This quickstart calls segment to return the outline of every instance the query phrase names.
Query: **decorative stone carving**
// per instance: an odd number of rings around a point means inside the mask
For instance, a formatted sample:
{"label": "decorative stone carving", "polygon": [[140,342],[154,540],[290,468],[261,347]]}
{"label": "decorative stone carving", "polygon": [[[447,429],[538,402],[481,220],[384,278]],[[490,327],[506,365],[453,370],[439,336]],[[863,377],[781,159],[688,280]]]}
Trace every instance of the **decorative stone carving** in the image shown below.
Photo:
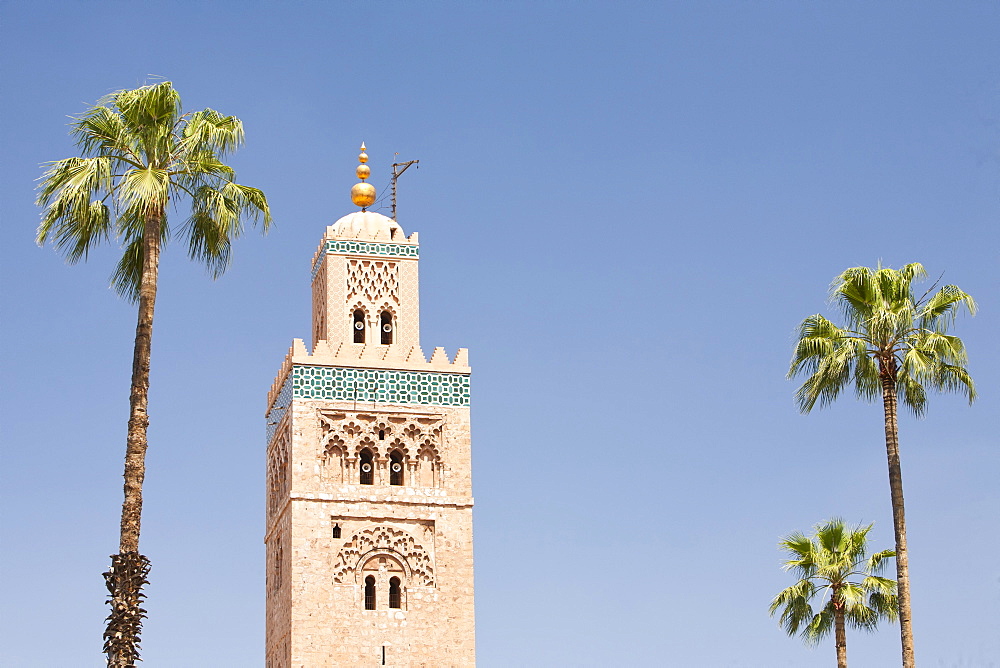
{"label": "decorative stone carving", "polygon": [[282,501],[288,497],[289,487],[289,473],[288,469],[289,451],[289,431],[287,427],[276,434],[269,452],[267,472],[268,488],[268,513],[272,518],[280,508]]}
{"label": "decorative stone carving", "polygon": [[320,441],[322,448],[318,454],[324,467],[326,479],[332,482],[352,482],[346,479],[362,449],[370,449],[376,461],[387,461],[393,451],[400,452],[407,470],[406,486],[434,487],[438,485],[443,438],[444,420],[440,416],[398,413],[389,415],[357,411],[319,413],[322,430]]}
{"label": "decorative stone carving", "polygon": [[362,260],[351,259],[349,263],[347,279],[347,295],[348,301],[357,297],[364,298],[369,303],[374,303],[384,299],[390,300],[395,304],[399,303],[398,289],[399,285],[397,264],[393,262]]}
{"label": "decorative stone carving", "polygon": [[339,584],[353,584],[361,567],[373,557],[382,554],[393,557],[406,569],[407,579],[411,586],[435,587],[433,563],[427,551],[408,532],[385,525],[377,525],[365,529],[355,534],[340,550],[333,569],[333,582]]}

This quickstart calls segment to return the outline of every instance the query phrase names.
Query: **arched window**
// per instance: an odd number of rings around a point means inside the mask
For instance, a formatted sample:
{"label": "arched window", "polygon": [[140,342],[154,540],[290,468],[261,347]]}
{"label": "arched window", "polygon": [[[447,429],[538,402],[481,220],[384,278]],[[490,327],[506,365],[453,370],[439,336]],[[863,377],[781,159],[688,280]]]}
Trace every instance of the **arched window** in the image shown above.
{"label": "arched window", "polygon": [[392,314],[388,311],[382,311],[380,315],[381,344],[388,345],[393,343],[393,331]]}
{"label": "arched window", "polygon": [[402,453],[397,450],[392,452],[390,456],[390,485],[404,485],[403,474],[404,467]]}
{"label": "arched window", "polygon": [[370,575],[365,578],[365,610],[376,610],[376,597],[375,576]]}
{"label": "arched window", "polygon": [[365,343],[365,316],[364,311],[360,309],[356,309],[353,313],[353,322],[352,326],[354,331],[353,340],[354,343]]}
{"label": "arched window", "polygon": [[374,457],[372,451],[365,447],[360,454],[360,471],[359,482],[363,485],[370,485],[374,484]]}
{"label": "arched window", "polygon": [[389,607],[397,609],[401,608],[402,596],[400,578],[395,576],[390,579],[389,594]]}

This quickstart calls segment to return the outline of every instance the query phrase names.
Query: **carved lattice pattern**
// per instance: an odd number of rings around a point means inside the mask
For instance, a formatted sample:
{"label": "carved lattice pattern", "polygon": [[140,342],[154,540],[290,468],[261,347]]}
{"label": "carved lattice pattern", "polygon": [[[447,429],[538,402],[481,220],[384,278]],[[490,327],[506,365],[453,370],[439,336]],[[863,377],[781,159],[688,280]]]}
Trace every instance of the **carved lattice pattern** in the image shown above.
{"label": "carved lattice pattern", "polygon": [[268,514],[272,517],[278,512],[283,501],[288,498],[289,492],[289,433],[287,428],[276,435],[268,457],[267,477],[268,483]]}
{"label": "carved lattice pattern", "polygon": [[324,466],[324,477],[332,482],[357,482],[357,480],[347,480],[348,461],[354,462],[363,448],[371,450],[376,461],[387,462],[393,450],[399,452],[409,473],[405,484],[411,486],[434,487],[441,464],[440,451],[443,438],[444,420],[441,416],[404,414],[387,415],[362,412],[320,413],[323,432],[321,439],[323,448],[319,456]]}
{"label": "carved lattice pattern", "polygon": [[399,286],[398,267],[395,262],[389,262],[351,259],[349,263],[347,279],[347,300],[359,297],[366,299],[370,304],[384,299],[399,303]]}
{"label": "carved lattice pattern", "polygon": [[388,526],[377,525],[365,529],[355,534],[342,548],[335,563],[333,581],[339,584],[349,584],[353,582],[357,572],[370,555],[378,553],[390,555],[400,561],[409,572],[409,580],[413,586],[435,587],[433,564],[427,551],[408,532]]}

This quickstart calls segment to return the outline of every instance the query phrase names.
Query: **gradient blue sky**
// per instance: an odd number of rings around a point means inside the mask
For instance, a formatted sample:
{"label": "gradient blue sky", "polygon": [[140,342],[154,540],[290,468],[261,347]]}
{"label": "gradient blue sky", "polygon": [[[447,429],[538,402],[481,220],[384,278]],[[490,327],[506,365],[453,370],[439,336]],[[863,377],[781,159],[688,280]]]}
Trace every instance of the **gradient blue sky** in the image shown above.
{"label": "gradient blue sky", "polygon": [[[100,574],[116,547],[134,310],[106,288],[117,251],[105,248],[73,268],[33,241],[39,214],[32,200],[40,163],[73,154],[66,121],[106,93],[163,77],[173,80],[189,110],[210,106],[243,118],[248,143],[232,160],[240,181],[266,190],[277,223],[266,239],[252,232],[238,244],[230,273],[214,283],[174,245],[163,258],[153,355],[150,443],[142,550],[153,559],[144,666],[238,667],[263,665],[263,412],[266,393],[292,338],[309,335],[309,262],[325,226],[349,211],[357,145],[367,141],[375,186],[384,187],[393,157],[421,160],[400,182],[400,223],[420,235],[424,349],[469,347],[472,361],[479,665],[483,666],[609,666],[804,667],[833,665],[832,641],[812,650],[784,635],[766,613],[769,599],[792,580],[779,570],[778,538],[835,515],[876,525],[871,537],[878,549],[893,542],[879,407],[844,398],[834,408],[801,417],[784,378],[796,323],[822,308],[830,279],[848,266],[918,262],[976,296],[982,312],[958,321],[982,396],[972,408],[956,397],[934,397],[926,420],[901,419],[918,660],[924,667],[1000,666],[1000,555],[997,429],[1000,179],[1000,7],[997,3],[727,2],[642,3],[0,2],[2,260],[3,616],[0,664],[13,667],[99,666],[104,592]],[[849,656],[856,666],[896,664],[899,632],[889,625],[873,636],[850,635]]]}

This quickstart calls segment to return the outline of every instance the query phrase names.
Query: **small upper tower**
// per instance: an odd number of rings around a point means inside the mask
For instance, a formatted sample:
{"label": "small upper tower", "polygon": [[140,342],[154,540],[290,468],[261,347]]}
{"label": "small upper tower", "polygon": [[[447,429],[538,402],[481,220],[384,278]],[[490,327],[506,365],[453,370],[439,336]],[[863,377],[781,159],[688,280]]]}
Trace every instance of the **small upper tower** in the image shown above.
{"label": "small upper tower", "polygon": [[352,201],[363,209],[343,217],[327,228],[313,261],[312,272],[313,307],[312,336],[313,347],[319,341],[373,345],[396,345],[404,347],[419,346],[418,238],[416,232],[407,237],[397,222],[381,214],[366,210],[375,200],[375,188],[364,181],[370,175],[363,143],[356,174],[363,180],[351,189]]}

